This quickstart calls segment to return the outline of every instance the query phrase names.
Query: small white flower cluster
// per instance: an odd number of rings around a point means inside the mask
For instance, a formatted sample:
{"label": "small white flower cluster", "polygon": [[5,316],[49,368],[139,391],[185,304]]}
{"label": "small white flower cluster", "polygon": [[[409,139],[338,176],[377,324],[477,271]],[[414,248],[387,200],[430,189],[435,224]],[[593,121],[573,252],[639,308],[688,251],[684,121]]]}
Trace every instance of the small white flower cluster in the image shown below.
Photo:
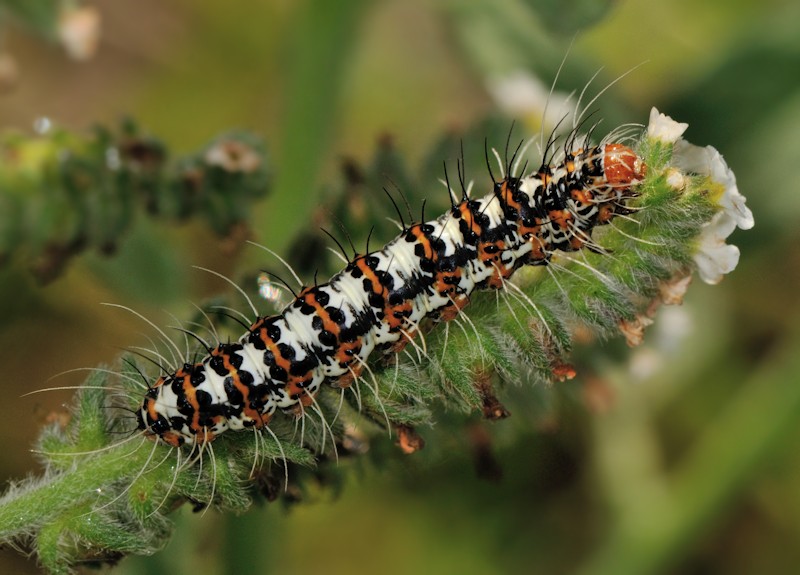
{"label": "small white flower cluster", "polygon": [[682,139],[682,135],[689,125],[678,122],[652,108],[647,133],[648,138],[674,145],[672,164],[680,173],[669,173],[667,177],[668,182],[675,187],[681,187],[686,183],[683,174],[695,174],[707,176],[715,183],[723,187],[724,191],[718,202],[722,209],[706,224],[699,240],[699,248],[694,257],[701,279],[710,284],[717,284],[724,275],[732,271],[738,263],[740,253],[738,247],[724,242],[735,228],[748,229],[753,228],[754,222],[752,213],[745,204],[746,199],[738,190],[735,177],[719,152],[711,146],[702,147],[694,145]]}

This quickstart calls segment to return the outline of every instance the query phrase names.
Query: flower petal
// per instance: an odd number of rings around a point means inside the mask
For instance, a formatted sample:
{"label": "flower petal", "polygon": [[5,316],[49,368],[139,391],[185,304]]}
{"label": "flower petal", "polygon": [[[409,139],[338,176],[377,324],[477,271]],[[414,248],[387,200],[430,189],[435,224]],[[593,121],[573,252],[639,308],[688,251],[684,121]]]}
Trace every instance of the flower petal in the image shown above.
{"label": "flower petal", "polygon": [[724,187],[724,191],[718,203],[728,215],[733,218],[737,226],[742,229],[751,229],[755,223],[751,210],[745,205],[746,199],[738,190],[735,176],[719,152],[711,146],[701,147],[682,140],[675,143],[673,154],[673,164],[688,173],[692,173],[709,176],[712,180]]}
{"label": "flower petal", "polygon": [[681,123],[674,121],[671,117],[661,114],[654,106],[651,110],[647,130],[648,137],[666,143],[673,143],[679,140],[682,135],[688,127],[688,123]]}
{"label": "flower petal", "polygon": [[701,279],[705,282],[711,284],[719,283],[724,275],[734,270],[738,263],[740,254],[738,247],[724,243],[727,237],[736,226],[736,221],[724,212],[719,212],[714,217],[705,227],[700,238],[699,248],[694,257]]}

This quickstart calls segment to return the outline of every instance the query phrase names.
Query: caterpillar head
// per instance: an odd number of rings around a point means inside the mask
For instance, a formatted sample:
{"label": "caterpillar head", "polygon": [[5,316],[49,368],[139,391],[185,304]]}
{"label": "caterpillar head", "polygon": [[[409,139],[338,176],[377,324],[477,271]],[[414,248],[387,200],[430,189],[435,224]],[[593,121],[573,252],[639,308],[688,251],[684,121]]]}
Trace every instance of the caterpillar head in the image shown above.
{"label": "caterpillar head", "polygon": [[643,160],[630,148],[624,145],[616,143],[612,143],[604,146],[604,154],[603,161],[605,177],[608,183],[616,189],[626,190],[633,185],[642,181],[646,175],[647,167]]}

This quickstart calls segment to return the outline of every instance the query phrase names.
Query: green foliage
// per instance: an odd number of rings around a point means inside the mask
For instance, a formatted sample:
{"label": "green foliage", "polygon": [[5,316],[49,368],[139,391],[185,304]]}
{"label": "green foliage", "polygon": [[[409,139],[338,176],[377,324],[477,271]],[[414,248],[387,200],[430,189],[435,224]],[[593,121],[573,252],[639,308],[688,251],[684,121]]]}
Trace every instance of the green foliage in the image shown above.
{"label": "green foliage", "polygon": [[51,40],[55,38],[59,14],[65,3],[61,0],[38,0],[34,2],[23,0],[1,0],[0,5],[0,21],[5,14],[10,16],[18,23],[42,36]]}
{"label": "green foliage", "polygon": [[161,142],[142,134],[134,123],[127,121],[114,131],[98,127],[91,136],[84,136],[57,129],[38,137],[6,135],[0,143],[0,262],[17,259],[31,262],[31,272],[43,283],[58,276],[71,257],[84,250],[93,249],[107,255],[114,253],[139,213],[179,222],[195,215],[202,215],[219,236],[242,235],[253,202],[267,193],[269,181],[267,160],[261,143],[249,133],[232,133],[219,136],[198,152],[170,164],[167,151]]}

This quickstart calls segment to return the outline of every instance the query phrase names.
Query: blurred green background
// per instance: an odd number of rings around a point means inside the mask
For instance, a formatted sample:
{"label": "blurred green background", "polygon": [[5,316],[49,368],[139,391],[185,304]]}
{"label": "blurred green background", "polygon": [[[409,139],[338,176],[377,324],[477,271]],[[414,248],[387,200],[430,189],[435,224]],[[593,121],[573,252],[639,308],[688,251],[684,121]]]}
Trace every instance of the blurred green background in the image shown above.
{"label": "blurred green background", "polygon": [[[796,573],[800,567],[800,317],[797,294],[800,283],[800,174],[795,174],[800,158],[800,5],[790,0],[689,1],[419,0],[293,1],[95,1],[102,18],[102,39],[95,57],[77,63],[35,31],[4,21],[0,48],[14,55],[19,77],[0,96],[0,128],[27,131],[42,116],[75,131],[130,115],[166,142],[176,154],[197,149],[218,132],[241,127],[263,135],[278,175],[271,196],[255,207],[250,223],[259,242],[284,252],[297,232],[309,230],[325,184],[337,178],[343,157],[367,161],[378,139],[387,135],[412,167],[447,130],[465,129],[498,110],[490,90],[499,78],[523,69],[549,86],[574,37],[559,91],[578,89],[602,66],[597,87],[646,62],[610,89],[597,104],[611,128],[618,122],[645,122],[651,105],[690,125],[686,139],[719,148],[734,171],[757,221],[754,230],[730,238],[743,252],[738,269],[717,286],[693,285],[682,308],[661,311],[642,348],[620,353],[616,343],[599,352],[594,371],[545,392],[546,410],[525,402],[526,389],[507,392],[517,397],[513,418],[490,426],[438,430],[424,453],[378,465],[346,464],[342,489],[313,491],[287,513],[278,505],[258,507],[243,517],[182,513],[171,547],[155,557],[124,560],[120,573],[270,573]],[[248,247],[232,258],[198,220],[176,227],[141,220],[112,260],[93,254],[78,255],[61,278],[42,288],[18,260],[0,270],[0,346],[3,350],[0,480],[39,471],[30,448],[42,423],[69,400],[70,392],[19,396],[38,387],[79,384],[80,374],[47,381],[60,371],[112,361],[123,346],[141,343],[142,324],[99,302],[123,303],[168,324],[167,312],[186,317],[192,302],[224,289],[219,281],[190,267],[199,264],[228,274],[259,266],[264,255]],[[478,479],[469,447],[491,436],[501,480]],[[10,550],[0,551],[0,573],[36,572],[36,566]]]}

